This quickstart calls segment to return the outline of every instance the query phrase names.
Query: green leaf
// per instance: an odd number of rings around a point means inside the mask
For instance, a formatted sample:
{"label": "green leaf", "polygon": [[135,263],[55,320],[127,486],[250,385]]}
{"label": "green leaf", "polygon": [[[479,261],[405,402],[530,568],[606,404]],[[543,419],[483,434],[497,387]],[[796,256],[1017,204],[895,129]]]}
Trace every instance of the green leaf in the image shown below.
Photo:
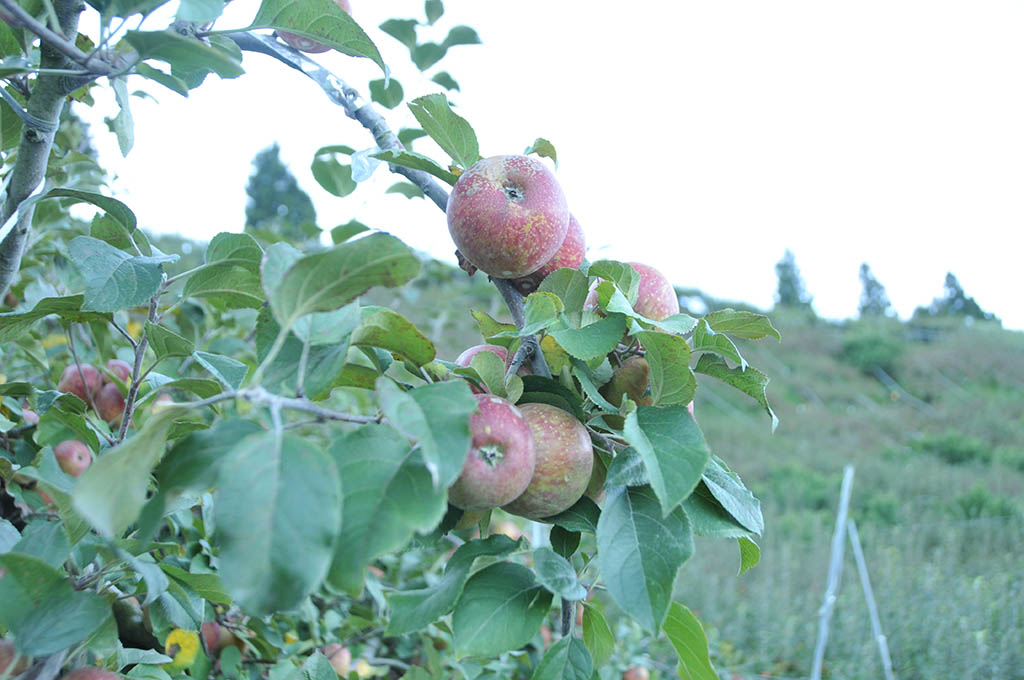
{"label": "green leaf", "polygon": [[[325,398],[341,372],[346,359],[348,342],[341,342],[320,346],[313,346],[309,349],[302,383],[306,393],[313,399]],[[284,389],[294,392],[298,385],[299,369],[305,344],[297,338],[294,333],[288,333],[280,351],[265,372],[262,384],[267,390]],[[264,308],[257,319],[256,336],[257,360],[262,363],[280,331],[269,309]]]}
{"label": "green leaf", "polygon": [[426,42],[418,45],[410,49],[410,55],[414,64],[420,71],[424,71],[440,61],[447,54],[447,48],[440,44],[432,42]]}
{"label": "green leaf", "polygon": [[451,185],[455,184],[458,177],[435,161],[424,155],[410,151],[394,149],[388,149],[372,155],[372,157],[395,165],[423,171]]}
{"label": "green leaf", "polygon": [[332,243],[339,244],[344,242],[359,234],[371,230],[368,226],[356,220],[352,220],[342,225],[337,226],[331,230]]}
{"label": "green leaf", "polygon": [[291,0],[263,0],[257,15],[248,29],[261,28],[282,29],[302,36],[311,38],[350,56],[365,57],[375,62],[387,76],[389,72],[376,46],[357,23],[333,0],[305,0],[298,2]]}
{"label": "green leaf", "polygon": [[413,19],[389,19],[378,26],[382,31],[393,37],[410,49],[414,48],[417,43],[416,27],[418,26],[418,22]]}
{"label": "green leaf", "polygon": [[21,536],[16,527],[6,519],[0,518],[0,553],[10,552],[12,547],[19,541]]}
{"label": "green leaf", "polygon": [[506,369],[505,362],[497,355],[492,352],[486,351],[477,354],[472,358],[469,368],[456,369],[460,373],[465,372],[476,375],[488,391],[515,404],[522,395],[523,386],[522,379],[516,375],[510,376],[506,385]]}
{"label": "green leaf", "polygon": [[636,302],[640,279],[640,275],[632,266],[627,263],[611,260],[601,260],[591,264],[588,271],[590,276],[595,276],[613,282],[631,305]]}
{"label": "green leaf", "polygon": [[447,49],[454,46],[465,45],[480,44],[481,40],[475,30],[469,26],[459,25],[452,28],[442,43],[442,46]]}
{"label": "green leaf", "polygon": [[737,539],[740,551],[741,563],[737,576],[741,575],[754,567],[759,563],[760,557],[760,548],[753,540],[747,537],[741,537]]}
{"label": "green leaf", "polygon": [[119,107],[119,113],[112,119],[107,119],[110,128],[115,133],[122,156],[127,156],[134,144],[134,123],[130,108],[130,101],[125,78],[121,77],[109,78],[115,97],[115,99]]}
{"label": "green leaf", "polygon": [[573,328],[579,328],[581,324],[582,310],[589,292],[588,277],[577,269],[567,268],[561,268],[548,275],[538,287],[538,292],[546,292],[553,293],[562,301],[566,317]]}
{"label": "green leaf", "polygon": [[425,0],[425,12],[428,25],[432,25],[444,14],[444,8],[442,0]]}
{"label": "green leaf", "polygon": [[589,497],[583,496],[570,508],[554,516],[546,518],[542,521],[552,523],[570,531],[596,533],[601,513],[600,507]]}
{"label": "green leaf", "polygon": [[61,522],[49,521],[45,520],[29,521],[24,529],[18,542],[11,548],[11,552],[37,557],[56,569],[60,569],[70,553],[71,547],[69,538]]}
{"label": "green leaf", "polygon": [[449,613],[455,606],[462,592],[475,560],[480,557],[500,557],[510,554],[521,547],[521,541],[514,541],[506,536],[497,534],[484,539],[476,539],[469,541],[458,548],[446,564],[444,574],[435,584],[423,589],[394,593],[388,598],[391,610],[387,631],[388,635],[400,635],[420,630]]}
{"label": "green leaf", "polygon": [[171,30],[163,31],[128,31],[125,35],[125,39],[139,54],[139,60],[155,59],[170,64],[173,70],[183,72],[212,72],[224,78],[233,78],[242,75],[244,71],[238,61],[219,49],[204,44],[198,40],[183,36]]}
{"label": "green leaf", "polygon": [[185,97],[188,96],[189,88],[187,83],[179,77],[166,73],[146,63],[140,63],[135,66],[134,70],[135,74],[153,81]]}
{"label": "green leaf", "polygon": [[248,371],[248,365],[226,356],[204,352],[196,350],[192,355],[198,363],[209,371],[219,381],[226,387],[235,390],[239,388]]}
{"label": "green leaf", "polygon": [[654,406],[683,405],[692,402],[696,388],[696,379],[689,366],[690,358],[690,348],[685,339],[679,336],[655,331],[646,331],[634,335],[646,349],[645,357],[650,367],[650,375],[649,380],[652,402]]}
{"label": "green leaf", "polygon": [[246,268],[229,265],[217,266],[201,270],[191,275],[186,282],[183,292],[183,297],[206,298],[228,309],[260,308],[266,299],[258,275]]}
{"label": "green leaf", "polygon": [[594,665],[598,667],[604,666],[612,657],[615,645],[615,638],[604,616],[594,603],[584,603],[584,608],[582,626],[582,635],[584,643],[590,652]]}
{"label": "green leaf", "polygon": [[256,239],[247,233],[238,233],[222,232],[215,235],[208,244],[204,257],[204,262],[209,265],[237,266],[257,274],[259,273],[263,254],[263,250]]}
{"label": "green leaf", "polygon": [[284,328],[290,328],[300,317],[313,312],[332,311],[345,305],[370,288],[376,286],[395,287],[403,285],[416,276],[420,267],[419,261],[408,247],[395,237],[382,233],[375,233],[357,240],[343,243],[300,258],[291,265],[270,295],[270,305],[279,324]]}
{"label": "green leaf", "polygon": [[60,188],[51,190],[40,196],[39,200],[60,198],[65,199],[73,199],[73,202],[87,202],[103,210],[107,216],[113,219],[124,228],[125,232],[130,235],[134,233],[137,227],[137,219],[133,212],[121,201],[97,193]]}
{"label": "green leaf", "polygon": [[454,482],[461,471],[470,448],[469,416],[477,409],[477,402],[466,384],[461,381],[451,381],[428,384],[404,393],[390,378],[381,377],[377,382],[378,399],[382,410],[394,428],[419,444],[425,464],[436,487],[445,488]]}
{"label": "green leaf", "polygon": [[377,347],[398,354],[420,366],[430,363],[436,356],[436,350],[432,342],[409,321],[396,312],[386,308],[376,308],[366,314],[352,333],[351,340],[352,345]]}
{"label": "green leaf", "polygon": [[577,531],[570,531],[556,525],[550,528],[549,539],[553,550],[559,555],[569,560],[579,547],[581,540],[581,533]]}
{"label": "green leaf", "polygon": [[537,583],[532,573],[527,568],[517,564],[502,562],[489,566],[473,575],[466,584],[453,613],[452,627],[456,651],[459,656],[475,656],[492,657],[523,646],[535,635],[547,614],[551,603],[551,594]]}
{"label": "green leaf", "polygon": [[446,96],[442,94],[435,94],[417,98],[407,104],[425,132],[458,164],[467,169],[480,158],[478,143],[475,133],[467,121],[451,110]]}
{"label": "green leaf", "polygon": [[145,503],[151,472],[163,455],[167,434],[174,419],[186,413],[182,408],[171,407],[151,415],[138,433],[110,449],[87,468],[74,486],[72,500],[75,510],[104,537],[119,537],[127,527],[136,521]]}
{"label": "green leaf", "polygon": [[[642,456],[632,447],[627,447],[616,454],[608,468],[604,485],[604,489],[613,489],[620,486],[643,486],[651,484]],[[691,494],[688,501],[696,494]]]}
{"label": "green leaf", "polygon": [[764,531],[764,522],[759,501],[743,484],[739,477],[733,473],[716,457],[712,457],[704,471],[703,482],[713,497],[729,515],[750,532],[759,535]]}
{"label": "green leaf", "polygon": [[181,0],[179,6],[176,18],[179,21],[201,24],[210,22],[216,19],[222,14],[224,7],[222,0]]}
{"label": "green leaf", "polygon": [[579,329],[552,329],[547,332],[573,357],[584,361],[588,361],[607,354],[614,350],[621,341],[626,330],[625,316],[618,314],[611,314],[606,317]]}
{"label": "green leaf", "polygon": [[226,459],[227,454],[246,437],[262,431],[261,427],[254,421],[237,418],[230,418],[216,422],[210,429],[189,433],[175,444],[160,463],[155,472],[159,490],[167,495],[187,491],[204,492],[214,487],[216,483],[218,468]]}
{"label": "green leaf", "polygon": [[652,487],[661,503],[662,515],[666,516],[694,490],[699,482],[710,457],[710,451],[699,427],[686,408],[681,406],[673,406],[662,408],[640,406],[637,410],[627,414],[623,431],[626,439],[643,459]]}
{"label": "green leaf", "polygon": [[408,182],[397,182],[387,189],[384,193],[391,194],[400,194],[410,199],[417,198],[425,198],[425,195],[420,188],[413,184]]}
{"label": "green leaf", "polygon": [[314,159],[311,165],[311,171],[316,181],[327,191],[335,196],[342,197],[350,195],[358,185],[352,177],[352,165],[339,163],[336,155],[341,154],[349,155],[355,151],[347,147],[330,146],[319,149],[314,155]]}
{"label": "green leaf", "polygon": [[555,406],[572,414],[584,424],[587,419],[583,409],[583,403],[578,394],[562,385],[558,380],[531,375],[527,375],[522,377],[524,391],[517,403],[545,403]]}
{"label": "green leaf", "polygon": [[407,150],[411,150],[412,143],[416,140],[427,136],[426,132],[418,128],[407,128],[403,127],[398,131],[397,136],[400,142],[405,146]]}
{"label": "green leaf", "polygon": [[516,328],[514,324],[510,323],[502,323],[495,320],[486,313],[475,310],[471,310],[471,315],[476,323],[477,328],[486,342],[502,346],[508,349],[515,342]]}
{"label": "green leaf", "polygon": [[706,324],[719,333],[727,333],[734,336],[747,339],[758,339],[766,337],[772,337],[781,342],[781,334],[774,327],[767,316],[751,312],[735,310],[729,308],[710,313],[704,316]]}
{"label": "green leaf", "polygon": [[698,323],[692,339],[694,352],[711,352],[725,358],[730,359],[744,370],[748,367],[746,360],[741,356],[738,349],[731,339],[724,334],[716,332],[710,327],[705,319],[701,319]]}
{"label": "green leaf", "polygon": [[308,657],[300,668],[296,669],[287,676],[286,680],[338,680],[339,676],[330,662],[327,657],[318,650],[314,650],[313,654]]}
{"label": "green leaf", "polygon": [[341,492],[338,473],[330,457],[311,443],[297,436],[269,432],[250,436],[238,443],[220,466],[215,505],[216,541],[219,546],[220,574],[227,591],[243,610],[254,615],[262,615],[295,607],[319,585],[327,573],[342,517]]}
{"label": "green leaf", "polygon": [[333,441],[329,451],[336,463],[343,483],[343,524],[335,547],[328,578],[332,586],[354,593],[361,591],[363,570],[370,561],[383,554],[403,546],[415,532],[429,532],[443,517],[447,508],[444,488],[435,488],[431,476],[418,451],[412,449],[404,436],[392,428],[380,425],[367,425]]}
{"label": "green leaf", "polygon": [[77,236],[70,243],[70,256],[85,280],[86,289],[82,309],[89,311],[110,312],[148,304],[150,299],[159,291],[162,281],[162,263],[178,260],[178,255],[151,257],[133,256],[102,241],[88,236]]}
{"label": "green leaf", "polygon": [[73,322],[108,321],[112,318],[109,313],[94,312],[81,310],[84,300],[84,296],[80,295],[42,298],[29,312],[13,312],[0,314],[0,342],[9,342],[17,339],[26,332],[39,320],[47,316],[55,314],[65,320]]}
{"label": "green leaf", "polygon": [[566,558],[558,554],[548,547],[541,547],[533,552],[534,570],[540,583],[552,593],[566,600],[578,601],[586,597],[586,588],[580,583],[575,570]]}
{"label": "green leaf", "polygon": [[187,357],[193,354],[194,348],[193,343],[163,326],[146,321],[144,333],[149,342],[149,346],[160,360],[170,357]]}
{"label": "green leaf", "polygon": [[676,508],[667,516],[662,516],[658,499],[649,487],[612,489],[608,492],[597,528],[598,566],[610,594],[619,607],[650,633],[657,634],[666,616],[679,569],[693,553],[693,539],[689,522],[682,508]]}
{"label": "green leaf", "polygon": [[770,406],[767,399],[766,388],[769,381],[768,377],[753,367],[748,366],[745,370],[740,368],[730,368],[722,357],[711,354],[703,354],[698,360],[693,370],[716,378],[754,398],[767,412],[771,420],[771,428],[773,433],[778,425],[778,418]]}
{"label": "green leaf", "polygon": [[718,680],[718,675],[711,664],[706,636],[700,622],[688,608],[676,602],[672,602],[664,624],[664,631],[666,636],[678,655],[677,672],[680,678],[691,680]]}
{"label": "green leaf", "polygon": [[401,103],[404,97],[404,92],[402,87],[398,80],[394,78],[380,79],[370,81],[369,88],[372,100],[389,109],[393,109]]}
{"label": "green leaf", "polygon": [[554,163],[556,170],[558,166],[557,153],[553,144],[549,141],[543,138],[537,138],[530,146],[525,149],[524,154],[528,155],[532,153],[542,157],[550,158]]}
{"label": "green leaf", "polygon": [[586,644],[577,638],[571,636],[562,638],[549,649],[538,664],[530,680],[591,680],[594,671],[592,658]]}
{"label": "green leaf", "polygon": [[95,592],[74,590],[69,580],[59,571],[36,557],[14,553],[0,554],[0,603],[0,626],[8,630],[17,639],[19,651],[24,655],[39,657],[60,652],[81,642],[107,622],[111,615],[111,609],[107,602]]}
{"label": "green leaf", "polygon": [[338,344],[344,342],[347,346],[349,337],[360,322],[361,309],[357,301],[332,312],[319,312],[307,315],[299,319],[293,327],[294,334],[303,342],[313,346]]}
{"label": "green leaf", "polygon": [[446,71],[441,71],[432,76],[431,80],[448,90],[461,91],[458,82]]}

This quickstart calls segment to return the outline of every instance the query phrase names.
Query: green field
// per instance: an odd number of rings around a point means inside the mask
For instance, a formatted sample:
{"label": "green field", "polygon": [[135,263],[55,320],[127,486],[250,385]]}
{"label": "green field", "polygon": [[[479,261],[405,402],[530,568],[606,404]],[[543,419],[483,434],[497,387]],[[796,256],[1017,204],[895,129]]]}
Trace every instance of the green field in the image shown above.
{"label": "green field", "polygon": [[[729,541],[698,540],[697,552],[679,577],[677,598],[698,613],[708,632],[713,660],[723,677],[806,678],[810,672],[843,468],[855,466],[851,513],[858,527],[897,679],[1024,678],[1024,334],[989,324],[965,325],[962,320],[932,321],[926,326],[894,322],[837,324],[781,309],[770,314],[784,339],[740,345],[749,363],[771,376],[768,395],[781,423],[773,435],[766,414],[745,396],[711,380],[701,380],[696,399],[697,417],[713,450],[721,453],[762,501],[767,526],[759,566],[739,578],[737,546]],[[452,360],[464,347],[480,342],[467,308],[500,313],[500,301],[479,274],[471,280],[445,266],[431,266],[413,293],[396,303],[383,296],[376,302],[395,305],[438,343],[439,357]],[[847,679],[884,677],[852,555],[847,548],[841,593],[836,604],[825,662],[825,677]],[[652,667],[652,677],[672,677],[672,656],[622,622],[619,628],[619,664],[605,671],[612,678],[634,660]]]}

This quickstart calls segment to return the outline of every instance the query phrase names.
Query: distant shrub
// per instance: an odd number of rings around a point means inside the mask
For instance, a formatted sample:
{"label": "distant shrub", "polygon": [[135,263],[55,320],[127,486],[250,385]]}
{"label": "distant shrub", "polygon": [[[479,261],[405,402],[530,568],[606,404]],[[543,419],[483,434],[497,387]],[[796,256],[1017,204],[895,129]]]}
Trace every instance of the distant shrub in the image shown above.
{"label": "distant shrub", "polygon": [[991,492],[982,483],[977,483],[966,492],[955,497],[950,505],[950,512],[956,519],[974,519],[994,517],[1005,517],[1016,516],[1020,510],[1012,499]]}
{"label": "distant shrub", "polygon": [[839,487],[838,481],[832,477],[798,463],[789,463],[770,471],[765,484],[770,491],[764,496],[772,498],[786,510],[820,510],[832,507],[836,503]]}
{"label": "distant shrub", "polygon": [[919,452],[932,455],[949,464],[956,465],[974,462],[990,462],[993,456],[992,449],[982,441],[955,431],[949,431],[941,435],[924,437],[910,443],[911,448]]}
{"label": "distant shrub", "polygon": [[870,375],[880,368],[887,373],[891,374],[895,373],[896,363],[900,355],[904,352],[905,346],[901,341],[885,335],[874,333],[858,335],[845,340],[840,351],[839,360],[852,366]]}
{"label": "distant shrub", "polygon": [[994,455],[995,460],[1008,467],[1024,472],[1024,448],[1005,446],[996,449]]}

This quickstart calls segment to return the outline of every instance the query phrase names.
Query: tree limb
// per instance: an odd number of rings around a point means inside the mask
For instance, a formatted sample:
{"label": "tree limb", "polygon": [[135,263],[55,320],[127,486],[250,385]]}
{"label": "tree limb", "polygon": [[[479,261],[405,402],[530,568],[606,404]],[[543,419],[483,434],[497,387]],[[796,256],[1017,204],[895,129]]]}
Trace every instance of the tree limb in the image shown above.
{"label": "tree limb", "polygon": [[[372,134],[377,146],[383,150],[404,148],[383,117],[370,103],[364,101],[358,91],[301,53],[281,43],[270,36],[242,32],[228,35],[243,51],[257,52],[268,55],[305,74],[318,84],[332,101],[343,107],[347,115],[357,121]],[[426,172],[389,164],[389,170],[405,177],[422,191],[442,212],[447,210],[448,192]],[[491,281],[497,288],[510,312],[518,329],[523,326],[523,297],[510,281],[491,277]],[[523,338],[520,350],[525,353],[520,363],[528,358],[534,374],[547,377],[551,376],[536,336]]]}

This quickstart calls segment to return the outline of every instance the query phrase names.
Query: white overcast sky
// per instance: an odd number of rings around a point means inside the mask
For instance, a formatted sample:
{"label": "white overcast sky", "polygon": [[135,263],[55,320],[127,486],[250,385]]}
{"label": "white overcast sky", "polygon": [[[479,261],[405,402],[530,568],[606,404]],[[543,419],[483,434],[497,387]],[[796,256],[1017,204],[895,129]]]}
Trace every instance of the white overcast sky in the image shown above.
{"label": "white overcast sky", "polygon": [[[819,314],[836,319],[856,315],[859,265],[867,261],[903,319],[941,293],[945,272],[954,271],[968,294],[1014,329],[1024,329],[1024,277],[1020,269],[1024,200],[1024,2],[1004,0],[733,0],[722,2],[577,3],[546,0],[446,0],[446,15],[420,38],[440,40],[457,23],[476,28],[484,45],[456,47],[431,71],[448,70],[463,88],[449,96],[477,131],[483,156],[522,152],[537,136],[552,140],[559,153],[558,177],[586,234],[589,257],[642,261],[663,270],[675,284],[770,309],[776,283],[774,264],[791,248]],[[254,154],[277,140],[284,159],[315,203],[321,228],[359,219],[442,259],[454,259],[444,217],[431,203],[381,193],[395,181],[383,167],[351,196],[338,200],[316,185],[309,168],[315,149],[327,144],[370,147],[370,137],[305,77],[261,55],[246,54],[242,78],[222,81],[213,76],[186,100],[158,86],[146,86],[160,101],[133,100],[136,148],[122,160],[113,137],[101,123],[92,127],[104,163],[118,174],[113,188],[148,228],[207,240],[219,231],[240,231],[244,220],[245,187]],[[412,67],[406,48],[377,28],[387,17],[423,18],[422,1],[352,0],[354,16],[377,44],[409,98],[442,90]],[[329,53],[320,62],[363,92],[379,73],[370,61]],[[217,28],[243,27],[256,12],[258,0],[234,0]],[[386,115],[394,129],[416,123],[404,105]],[[420,140],[416,148],[444,160],[442,152]]]}

